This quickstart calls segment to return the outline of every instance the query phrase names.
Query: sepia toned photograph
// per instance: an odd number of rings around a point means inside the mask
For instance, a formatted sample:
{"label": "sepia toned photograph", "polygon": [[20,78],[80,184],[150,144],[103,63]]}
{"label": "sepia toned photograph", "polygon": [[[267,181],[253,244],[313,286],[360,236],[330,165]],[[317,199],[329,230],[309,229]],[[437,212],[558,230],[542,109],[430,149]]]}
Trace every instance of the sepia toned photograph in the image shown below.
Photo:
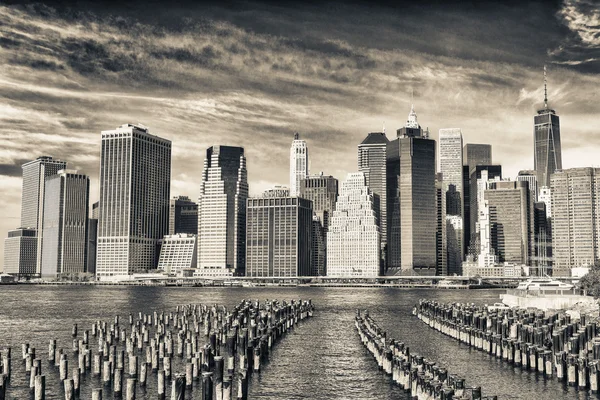
{"label": "sepia toned photograph", "polygon": [[0,400],[267,400],[413,400],[599,400],[600,396],[600,4],[594,0],[472,1],[261,0],[206,1],[0,0],[0,254]]}

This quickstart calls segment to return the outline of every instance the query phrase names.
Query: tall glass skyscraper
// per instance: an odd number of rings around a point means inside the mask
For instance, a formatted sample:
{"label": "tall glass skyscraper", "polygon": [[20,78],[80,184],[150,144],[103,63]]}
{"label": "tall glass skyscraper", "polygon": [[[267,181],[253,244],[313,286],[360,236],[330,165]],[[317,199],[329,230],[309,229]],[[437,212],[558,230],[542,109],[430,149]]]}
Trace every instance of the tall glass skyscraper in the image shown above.
{"label": "tall glass skyscraper", "polygon": [[[397,138],[389,143],[387,150],[386,172],[387,176],[388,260],[388,273],[421,274],[434,275],[436,267],[436,229],[437,225],[435,180],[436,176],[436,142],[429,138],[427,131],[423,131],[417,121],[417,115],[412,107],[406,125],[397,130]],[[390,267],[395,269],[390,272]]]}
{"label": "tall glass skyscraper", "polygon": [[469,176],[471,171],[475,166],[480,165],[492,165],[492,146],[489,144],[480,144],[468,143],[464,145],[463,152],[463,165],[468,166],[468,171],[467,175]]}
{"label": "tall glass skyscraper", "polygon": [[35,229],[37,240],[36,265],[36,274],[40,274],[42,266],[43,230],[45,182],[47,177],[57,174],[58,171],[66,168],[67,162],[56,160],[49,156],[42,156],[34,160],[22,165],[23,174],[22,191],[21,227]]}
{"label": "tall glass skyscraper", "polygon": [[364,173],[367,185],[373,193],[378,222],[380,226],[382,250],[385,251],[387,240],[387,193],[386,160],[387,148],[389,141],[384,132],[371,132],[358,146],[358,170]]}
{"label": "tall glass skyscraper", "polygon": [[290,197],[298,196],[300,192],[300,182],[307,177],[309,173],[309,167],[308,150],[306,142],[300,139],[298,133],[295,132],[293,141],[290,150]]}
{"label": "tall glass skyscraper", "polygon": [[198,273],[204,276],[219,276],[238,275],[243,276],[245,272],[246,240],[246,203],[248,196],[248,186],[246,164],[243,147],[217,146],[207,148],[198,203]]}
{"label": "tall glass skyscraper", "polygon": [[42,259],[42,276],[55,278],[60,275],[82,273],[86,271],[87,262],[89,199],[89,176],[70,170],[62,170],[56,175],[49,177],[46,181],[44,208],[44,222],[43,233],[44,239]]}
{"label": "tall glass skyscraper", "polygon": [[560,134],[560,124],[559,117],[554,110],[548,107],[548,103],[546,87],[546,70],[544,67],[544,90],[545,94],[544,103],[544,108],[538,111],[536,116],[534,116],[534,166],[537,176],[537,183],[539,188],[544,187],[549,187],[551,175],[557,170],[562,169],[561,141]]}
{"label": "tall glass skyscraper", "polygon": [[150,134],[148,128],[140,125],[125,124],[115,129],[102,132],[102,140],[100,170],[100,191],[96,273],[99,278],[136,273],[156,268],[159,254],[159,242],[168,231],[171,163],[171,141]]}

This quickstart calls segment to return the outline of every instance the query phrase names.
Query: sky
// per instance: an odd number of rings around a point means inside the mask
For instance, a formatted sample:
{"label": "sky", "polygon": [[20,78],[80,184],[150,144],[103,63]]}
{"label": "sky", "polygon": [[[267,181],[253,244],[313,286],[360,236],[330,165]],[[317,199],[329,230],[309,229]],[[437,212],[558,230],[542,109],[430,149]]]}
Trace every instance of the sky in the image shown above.
{"label": "sky", "polygon": [[296,130],[309,146],[311,173],[323,172],[341,179],[357,169],[357,146],[368,133],[385,129],[389,138],[404,124],[413,102],[420,123],[436,139],[440,128],[462,128],[464,143],[491,143],[494,162],[502,164],[505,177],[514,177],[520,169],[533,169],[533,116],[543,104],[543,66],[547,64],[549,104],[560,116],[564,168],[599,165],[600,7],[587,0],[491,3],[418,1],[406,2],[182,2],[143,1],[124,4],[77,1],[62,3],[0,3],[0,171],[0,233],[20,227],[21,164],[45,154],[68,162],[68,167],[91,176],[91,203],[98,200],[100,133],[126,123],[143,123],[153,134],[172,140],[171,195],[198,196],[205,149],[216,144],[244,146],[252,196],[272,186],[289,184],[289,148]]}

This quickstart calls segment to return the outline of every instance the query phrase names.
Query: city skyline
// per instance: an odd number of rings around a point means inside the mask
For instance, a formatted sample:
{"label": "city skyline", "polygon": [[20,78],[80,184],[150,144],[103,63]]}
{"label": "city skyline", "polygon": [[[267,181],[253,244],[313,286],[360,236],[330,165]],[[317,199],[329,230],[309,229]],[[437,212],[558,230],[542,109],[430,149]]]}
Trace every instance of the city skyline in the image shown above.
{"label": "city skyline", "polygon": [[[8,34],[0,56],[7,66],[0,86],[2,126],[0,136],[6,145],[0,154],[0,192],[7,208],[0,220],[0,230],[7,232],[17,227],[20,210],[21,164],[46,154],[69,162],[69,166],[91,176],[90,201],[98,200],[99,131],[125,123],[144,123],[154,134],[173,141],[173,168],[171,193],[197,199],[202,165],[199,154],[210,145],[229,144],[246,148],[251,196],[289,180],[288,162],[289,138],[297,130],[311,147],[311,169],[341,178],[356,170],[356,147],[368,132],[380,130],[383,123],[392,131],[402,126],[412,101],[435,140],[439,129],[450,126],[461,128],[465,143],[491,143],[494,149],[494,163],[503,165],[504,176],[514,178],[520,169],[533,169],[533,116],[543,105],[543,64],[548,64],[548,105],[561,116],[563,168],[592,166],[598,149],[593,133],[598,111],[593,92],[598,82],[594,50],[596,38],[585,36],[587,22],[583,2],[554,3],[547,5],[532,3],[514,9],[491,5],[477,7],[470,17],[459,4],[452,9],[436,6],[430,15],[408,4],[407,17],[387,5],[374,6],[363,23],[350,15],[367,8],[366,4],[339,5],[340,13],[335,17],[321,17],[318,6],[306,6],[298,16],[313,24],[314,31],[304,32],[296,21],[295,5],[288,4],[270,8],[255,2],[237,12],[214,5],[193,12],[186,21],[180,7],[158,18],[134,12],[140,8],[103,10],[89,6],[74,25],[74,13],[62,8],[6,6],[0,8],[0,19]],[[441,30],[426,33],[441,44],[429,44],[396,22],[403,21],[414,28],[413,18],[431,29],[437,17]],[[510,23],[502,43],[491,40],[501,30],[490,15],[504,15]],[[110,42],[111,38],[140,52],[141,60]],[[522,27],[522,11],[539,16],[527,27]],[[239,13],[248,11],[254,18],[243,22]],[[331,18],[335,18],[339,30],[327,28]],[[118,27],[121,22],[130,22],[131,31]],[[483,18],[487,25],[470,24],[476,18]],[[40,42],[54,52],[40,52]],[[259,157],[265,147],[272,157]],[[545,38],[529,39],[528,31]],[[324,61],[310,68],[315,59]]]}

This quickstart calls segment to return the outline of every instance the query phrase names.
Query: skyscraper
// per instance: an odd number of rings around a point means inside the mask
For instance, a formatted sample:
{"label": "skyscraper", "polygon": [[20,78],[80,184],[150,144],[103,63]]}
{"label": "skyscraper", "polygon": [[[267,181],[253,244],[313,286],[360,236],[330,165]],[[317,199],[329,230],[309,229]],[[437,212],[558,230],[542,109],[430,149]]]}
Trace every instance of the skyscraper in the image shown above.
{"label": "skyscraper", "polygon": [[538,196],[537,177],[536,171],[532,170],[520,170],[516,178],[517,181],[524,181],[528,182],[529,188],[533,201],[537,201]]}
{"label": "skyscraper", "polygon": [[327,276],[340,277],[374,277],[380,275],[380,234],[373,202],[373,196],[366,184],[365,175],[361,172],[348,174],[346,179],[342,184],[336,207],[331,219],[327,236]]}
{"label": "skyscraper", "polygon": [[312,266],[313,270],[313,275],[324,275],[326,270],[326,238],[328,230],[330,217],[334,210],[338,194],[338,180],[331,176],[325,176],[322,172],[317,175],[311,175],[301,181],[300,186],[300,197],[312,201],[314,217],[313,220],[313,228],[312,251],[313,261]]}
{"label": "skyscraper", "polygon": [[103,278],[140,272],[156,268],[159,254],[159,242],[168,231],[170,187],[171,155],[171,141],[150,134],[148,128],[141,125],[125,124],[113,130],[103,131],[100,166],[100,191],[96,275]]}
{"label": "skyscraper", "polygon": [[436,275],[448,275],[447,262],[447,251],[446,228],[446,199],[443,182],[443,177],[441,173],[437,173],[435,183],[436,191],[436,205],[437,217],[436,240]]}
{"label": "skyscraper", "polygon": [[88,176],[72,170],[60,170],[57,175],[50,176],[46,180],[45,188],[43,234],[44,238],[42,260],[42,268],[41,273],[43,277],[54,277],[86,272],[87,262],[89,199],[89,189],[90,181]]}
{"label": "skyscraper", "polygon": [[299,195],[301,180],[306,178],[309,173],[309,167],[308,150],[306,142],[300,139],[298,134],[296,131],[290,150],[290,196],[294,197]]}
{"label": "skyscraper", "polygon": [[468,228],[468,239],[469,244],[467,250],[470,255],[477,257],[480,252],[480,235],[478,226],[480,209],[479,205],[482,200],[489,181],[500,180],[502,177],[502,167],[499,165],[476,165],[470,173],[469,185],[470,217],[469,219],[470,223],[468,227],[465,227],[465,232]]}
{"label": "skyscraper", "polygon": [[169,274],[174,273],[178,273],[185,269],[195,269],[197,265],[197,238],[196,234],[179,233],[172,235],[166,235],[163,240],[157,268],[164,271]]}
{"label": "skyscraper", "polygon": [[499,262],[507,262],[519,265],[530,265],[534,242],[534,216],[533,203],[527,182],[517,181],[499,181],[489,183],[488,188],[484,194],[484,199],[488,202],[490,229],[491,245],[494,250]]}
{"label": "skyscraper", "polygon": [[311,201],[297,197],[265,197],[247,199],[247,216],[246,277],[287,277],[308,276],[312,275],[311,264],[312,259],[311,255],[313,214]]}
{"label": "skyscraper", "polygon": [[313,211],[320,218],[326,233],[328,228],[330,215],[334,211],[338,193],[338,180],[330,175],[323,175],[322,172],[317,175],[311,175],[301,180],[299,187],[299,196],[312,201],[313,205]]}
{"label": "skyscraper", "polygon": [[36,273],[40,275],[42,264],[43,228],[45,181],[47,177],[54,175],[60,170],[66,168],[66,162],[54,159],[49,156],[43,156],[22,165],[23,174],[22,191],[21,227],[35,229],[37,238],[36,263]]}
{"label": "skyscraper", "polygon": [[534,116],[534,168],[537,174],[537,183],[538,187],[549,187],[551,176],[556,170],[562,169],[561,141],[560,132],[560,124],[559,117],[554,110],[548,107],[548,103],[546,85],[546,69],[544,66],[544,108],[538,111],[536,116]]}
{"label": "skyscraper", "polygon": [[434,274],[436,266],[436,198],[435,180],[436,174],[435,141],[428,138],[428,132],[423,132],[417,121],[417,115],[412,108],[405,126],[397,130],[397,138],[388,143],[386,162],[387,185],[388,251],[388,273],[405,273]]}
{"label": "skyscraper", "polygon": [[358,147],[358,171],[364,173],[367,185],[370,189],[374,196],[376,213],[380,226],[382,250],[385,251],[387,240],[387,191],[386,162],[387,148],[389,141],[384,132],[373,132],[368,134]]}
{"label": "skyscraper", "polygon": [[87,261],[86,272],[92,274],[96,273],[97,242],[98,236],[98,226],[99,206],[99,202],[95,202],[92,206],[91,218],[88,219],[88,236],[87,257]]}
{"label": "skyscraper", "polygon": [[448,274],[460,274],[462,261],[464,256],[463,219],[463,204],[464,200],[463,195],[463,146],[462,133],[459,128],[451,128],[449,129],[440,129],[439,134],[439,148],[440,168],[443,178],[443,183],[446,199],[447,231],[446,235],[448,256],[447,261]]}
{"label": "skyscraper", "polygon": [[186,196],[175,196],[170,201],[169,226],[169,235],[174,235],[180,233],[197,234],[198,230],[198,205]]}
{"label": "skyscraper", "polygon": [[477,165],[492,165],[492,146],[489,144],[482,144],[466,143],[463,148],[463,165],[468,166],[468,175],[470,175],[470,171]]}
{"label": "skyscraper", "polygon": [[554,172],[551,181],[552,209],[553,269],[553,276],[571,276],[571,269],[577,267],[590,266],[600,261],[600,168],[574,168]]}
{"label": "skyscraper", "polygon": [[246,161],[243,147],[217,146],[207,148],[198,203],[198,262],[199,274],[207,276],[219,276],[238,275],[243,276],[245,272],[246,242],[246,201],[248,197],[248,187]]}

